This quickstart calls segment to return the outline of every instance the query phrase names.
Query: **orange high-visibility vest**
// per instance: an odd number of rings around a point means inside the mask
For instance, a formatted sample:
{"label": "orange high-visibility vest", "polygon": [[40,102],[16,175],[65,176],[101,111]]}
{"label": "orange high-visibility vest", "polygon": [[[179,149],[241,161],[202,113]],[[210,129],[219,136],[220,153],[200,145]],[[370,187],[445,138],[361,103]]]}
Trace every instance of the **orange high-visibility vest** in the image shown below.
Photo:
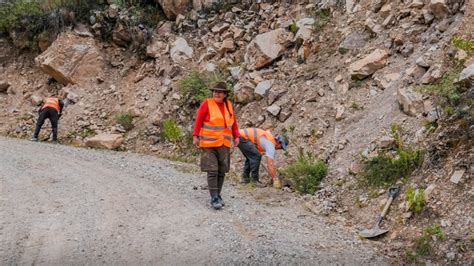
{"label": "orange high-visibility vest", "polygon": [[264,151],[260,143],[260,140],[262,136],[269,140],[269,141],[275,145],[276,145],[276,141],[274,137],[270,131],[257,128],[249,128],[245,129],[239,130],[240,135],[247,140],[255,144],[259,152],[263,153]]}
{"label": "orange high-visibility vest", "polygon": [[199,146],[204,148],[225,146],[230,148],[233,139],[232,132],[232,126],[234,123],[234,113],[232,105],[230,101],[227,101],[227,107],[224,108],[224,117],[218,105],[214,99],[207,99],[208,108],[210,117],[210,121],[204,122],[200,130],[199,137],[200,137]]}
{"label": "orange high-visibility vest", "polygon": [[43,104],[44,105],[40,108],[43,109],[49,107],[53,108],[59,113],[60,110],[59,99],[54,97],[51,97],[44,99]]}

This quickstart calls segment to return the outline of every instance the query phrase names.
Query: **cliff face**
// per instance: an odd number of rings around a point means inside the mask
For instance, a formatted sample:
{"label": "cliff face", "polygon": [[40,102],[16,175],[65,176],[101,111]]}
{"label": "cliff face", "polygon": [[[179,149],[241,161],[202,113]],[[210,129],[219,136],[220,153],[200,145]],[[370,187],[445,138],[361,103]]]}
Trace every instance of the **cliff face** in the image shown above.
{"label": "cliff face", "polygon": [[[436,247],[431,257],[438,261],[472,259],[472,248],[459,251],[458,246],[472,246],[472,233],[465,233],[472,224],[472,207],[462,203],[464,198],[472,198],[472,107],[472,51],[465,45],[454,45],[453,38],[469,43],[473,38],[473,1],[376,1],[275,1],[267,3],[224,3],[220,9],[209,8],[210,1],[158,1],[168,17],[176,20],[159,22],[153,29],[127,24],[133,12],[114,5],[97,12],[90,25],[75,25],[71,31],[61,33],[54,43],[39,55],[19,51],[11,47],[11,42],[4,37],[0,43],[1,75],[5,90],[0,92],[0,132],[4,135],[26,138],[32,134],[37,108],[33,103],[42,97],[58,92],[67,98],[70,103],[60,123],[60,141],[82,147],[90,136],[98,134],[122,134],[121,149],[190,159],[198,152],[188,145],[198,101],[193,97],[201,91],[183,91],[182,80],[196,82],[189,73],[206,80],[225,79],[231,86],[240,127],[259,127],[285,133],[290,139],[290,150],[276,159],[280,166],[294,161],[300,148],[309,151],[330,164],[330,173],[316,195],[300,199],[313,211],[356,230],[371,224],[386,191],[358,187],[363,157],[374,157],[393,145],[392,124],[400,125],[405,146],[425,150],[424,163],[404,184],[404,188],[425,189],[426,207],[421,216],[408,209],[404,193],[395,203],[385,225],[392,229],[390,235],[381,241],[387,253],[397,259],[428,225],[439,224],[447,237],[430,244]],[[438,94],[429,89],[445,83],[452,88],[461,76],[463,85],[449,95]],[[175,138],[168,136],[166,122],[176,125],[181,135]],[[240,153],[236,151],[233,155],[233,170],[238,173],[241,167]],[[103,42],[103,33],[109,28],[110,42]],[[451,96],[460,98],[454,105],[446,102]],[[454,173],[461,176],[459,182],[450,181]]]}

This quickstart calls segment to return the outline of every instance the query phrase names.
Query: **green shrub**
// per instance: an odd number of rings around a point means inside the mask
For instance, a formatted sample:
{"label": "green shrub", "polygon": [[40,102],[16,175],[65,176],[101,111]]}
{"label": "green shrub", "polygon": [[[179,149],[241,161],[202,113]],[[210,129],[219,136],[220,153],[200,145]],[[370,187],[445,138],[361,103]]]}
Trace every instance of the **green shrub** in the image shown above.
{"label": "green shrub", "polygon": [[406,199],[410,206],[410,209],[416,213],[421,213],[424,207],[425,202],[424,199],[424,189],[421,189],[413,190],[413,188],[408,188],[405,194],[406,194]]}
{"label": "green shrub", "polygon": [[406,253],[411,253],[411,257],[415,258],[416,260],[416,255],[419,256],[426,256],[432,254],[433,249],[431,244],[432,240],[432,236],[435,236],[442,240],[444,239],[444,234],[442,230],[439,225],[435,224],[433,224],[425,229],[423,235],[420,236],[414,239],[414,253],[412,252],[408,252]]}
{"label": "green shrub", "polygon": [[320,30],[330,21],[331,16],[330,9],[323,9],[316,13],[314,17],[315,21],[314,25],[315,29]]}
{"label": "green shrub", "polygon": [[5,3],[0,3],[0,30],[4,31],[8,31],[10,29],[17,28],[21,29],[22,28],[29,31],[37,31],[36,28],[45,14],[41,7],[39,1],[21,0],[17,0],[15,1],[9,1]]}
{"label": "green shrub", "polygon": [[133,122],[133,115],[129,113],[120,113],[115,116],[116,123],[120,125],[127,131],[131,130],[134,127]]}
{"label": "green shrub", "polygon": [[469,58],[470,57],[474,56],[474,40],[466,40],[460,37],[454,37],[452,41],[453,44],[456,48],[464,50],[467,54]]}
{"label": "green shrub", "polygon": [[363,169],[361,174],[363,178],[363,182],[368,185],[377,187],[391,185],[395,184],[399,179],[406,178],[417,168],[421,165],[423,155],[420,150],[403,149],[399,149],[395,157],[386,153],[384,153],[371,159],[367,160],[363,163]]}
{"label": "green shrub", "polygon": [[463,68],[462,64],[459,64],[452,69],[443,76],[437,83],[430,85],[425,85],[418,88],[422,93],[426,93],[431,94],[442,97],[451,105],[455,106],[460,103],[461,96],[459,86],[454,83],[458,77]]}
{"label": "green shrub", "polygon": [[353,101],[355,102],[352,102],[351,107],[352,109],[357,110],[363,110],[363,106],[362,106],[357,102]]}
{"label": "green shrub", "polygon": [[293,184],[296,190],[302,193],[310,194],[314,194],[318,190],[320,181],[326,176],[328,172],[328,168],[326,164],[322,161],[318,160],[310,153],[305,153],[301,150],[296,161],[281,171],[282,175],[292,181]]}
{"label": "green shrub", "polygon": [[196,70],[192,70],[192,71],[181,80],[180,80],[178,84],[184,96],[185,100],[190,102],[192,104],[198,104],[211,95],[210,87],[216,83],[224,80],[222,74],[218,73],[200,72]]}
{"label": "green shrub", "polygon": [[171,142],[176,143],[182,140],[183,136],[183,134],[180,128],[173,119],[166,119],[163,123],[162,134],[163,138]]}

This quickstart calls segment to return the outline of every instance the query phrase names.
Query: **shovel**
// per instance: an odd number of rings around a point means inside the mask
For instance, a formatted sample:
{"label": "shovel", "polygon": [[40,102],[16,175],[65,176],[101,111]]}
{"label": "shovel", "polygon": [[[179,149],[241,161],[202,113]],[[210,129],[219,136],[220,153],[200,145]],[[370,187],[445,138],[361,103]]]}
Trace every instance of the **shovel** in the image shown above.
{"label": "shovel", "polygon": [[379,228],[379,226],[388,211],[389,208],[393,200],[397,195],[399,192],[400,188],[398,187],[391,187],[389,190],[389,198],[382,212],[377,219],[377,220],[373,228],[369,229],[365,229],[359,232],[359,235],[364,238],[373,238],[384,234],[388,232],[390,230],[384,230]]}

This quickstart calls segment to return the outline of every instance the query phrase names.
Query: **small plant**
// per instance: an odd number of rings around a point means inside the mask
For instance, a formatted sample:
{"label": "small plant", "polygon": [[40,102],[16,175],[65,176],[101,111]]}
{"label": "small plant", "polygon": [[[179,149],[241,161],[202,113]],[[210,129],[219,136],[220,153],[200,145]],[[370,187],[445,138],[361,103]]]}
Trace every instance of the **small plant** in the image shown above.
{"label": "small plant", "polygon": [[352,88],[359,88],[363,86],[364,84],[364,80],[352,80],[350,86]]}
{"label": "small plant", "polygon": [[454,37],[452,41],[453,44],[456,48],[464,50],[467,54],[469,58],[470,57],[474,56],[474,40],[466,40],[460,37]]}
{"label": "small plant", "polygon": [[131,130],[133,127],[133,115],[132,115],[129,113],[120,113],[115,116],[116,123],[120,125],[127,131]]}
{"label": "small plant", "polygon": [[363,109],[363,105],[362,107],[358,102],[352,102],[351,107],[352,109],[357,110],[361,110]]}
{"label": "small plant", "polygon": [[402,130],[400,125],[396,123],[392,123],[390,127],[390,134],[393,138],[395,142],[396,147],[399,148],[403,149],[403,144],[401,136],[401,130]]}
{"label": "small plant", "polygon": [[183,137],[183,134],[180,128],[173,119],[166,119],[163,123],[162,135],[167,141],[175,143],[179,142]]}
{"label": "small plant", "polygon": [[296,161],[281,171],[282,175],[292,181],[294,185],[295,189],[301,193],[310,194],[314,194],[318,190],[320,181],[327,175],[328,171],[328,167],[325,163],[321,161],[316,159],[311,153],[304,153],[301,149]]}
{"label": "small plant", "polygon": [[427,85],[419,87],[419,90],[423,93],[427,93],[436,95],[445,98],[450,105],[455,106],[459,104],[461,99],[460,91],[459,86],[454,84],[456,80],[463,68],[462,64],[459,64],[452,69],[448,72],[435,84],[431,85]]}
{"label": "small plant", "polygon": [[438,123],[435,121],[430,121],[426,120],[424,123],[424,128],[429,132],[433,131],[438,127]]}
{"label": "small plant", "polygon": [[421,213],[424,207],[425,202],[424,201],[424,189],[421,189],[413,190],[413,188],[408,188],[405,194],[406,194],[406,199],[410,207],[410,210],[414,211],[416,213]]}
{"label": "small plant", "polygon": [[425,229],[423,234],[414,240],[414,251],[407,250],[406,252],[408,260],[412,261],[416,261],[417,256],[424,256],[431,255],[433,250],[432,244],[433,238],[431,237],[435,236],[441,240],[445,239],[444,238],[444,233],[438,224],[433,224]]}
{"label": "small plant", "polygon": [[211,95],[210,86],[220,81],[224,80],[221,74],[219,73],[200,72],[196,70],[192,70],[186,77],[179,81],[179,86],[186,100],[187,100],[192,104],[198,104]]}
{"label": "small plant", "polygon": [[94,136],[95,134],[96,136],[96,132],[92,129],[88,128],[85,128],[80,134],[81,138],[83,139]]}
{"label": "small plant", "polygon": [[297,33],[299,29],[296,23],[294,21],[290,26],[290,31],[294,34],[296,34]]}
{"label": "small plant", "polygon": [[315,14],[314,19],[315,19],[314,26],[315,29],[320,30],[330,21],[331,16],[330,9],[322,9]]}
{"label": "small plant", "polygon": [[289,130],[291,134],[293,134],[296,128],[296,125],[292,124],[289,126]]}

